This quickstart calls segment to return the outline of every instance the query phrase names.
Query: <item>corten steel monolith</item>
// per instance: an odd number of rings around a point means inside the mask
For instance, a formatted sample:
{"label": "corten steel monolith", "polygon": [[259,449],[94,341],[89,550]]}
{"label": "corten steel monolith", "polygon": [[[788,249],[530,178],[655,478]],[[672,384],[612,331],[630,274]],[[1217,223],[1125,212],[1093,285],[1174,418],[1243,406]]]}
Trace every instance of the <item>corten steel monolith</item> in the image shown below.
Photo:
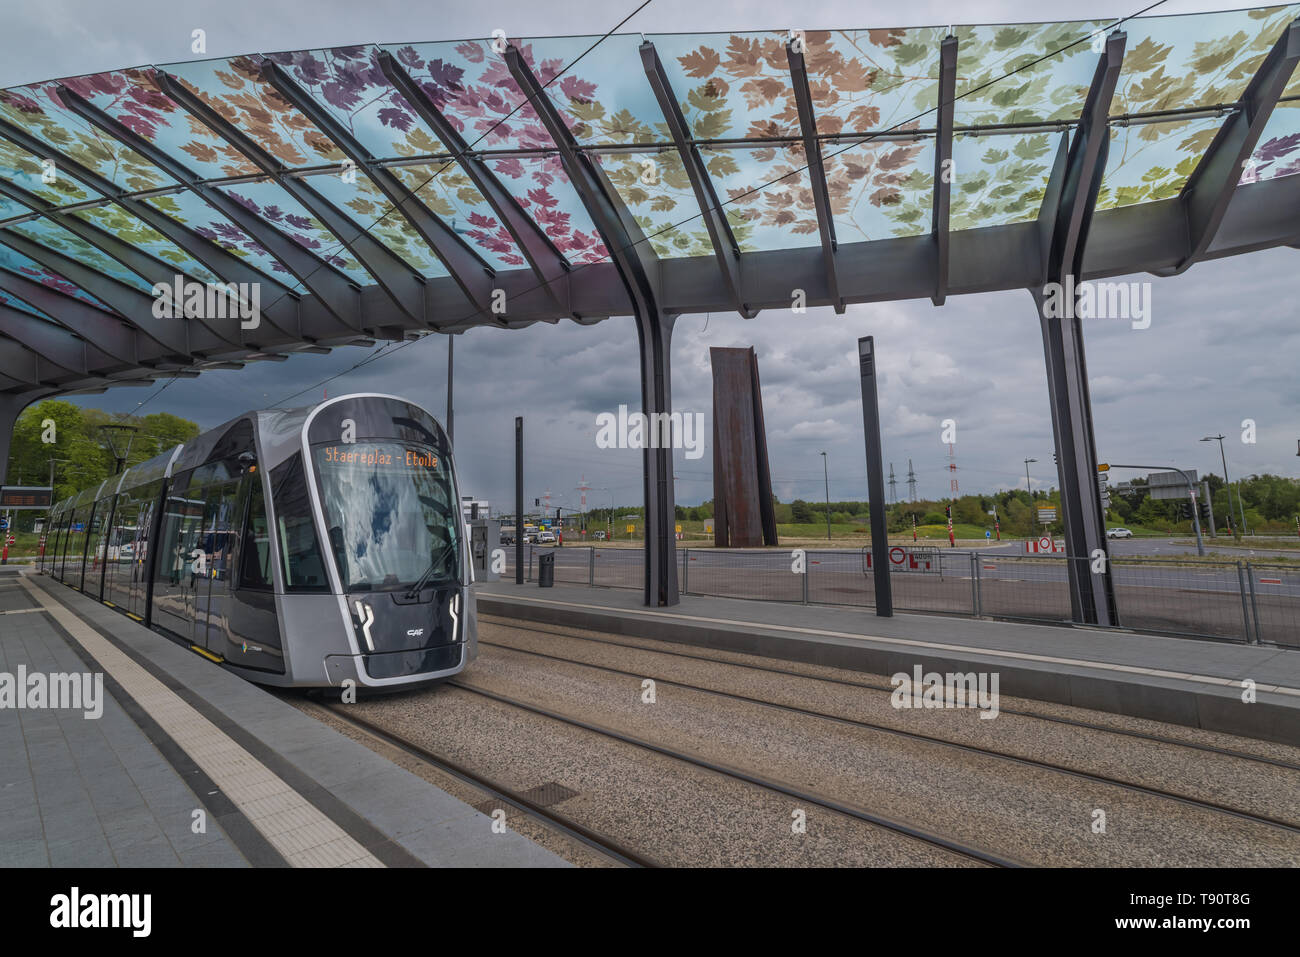
{"label": "corten steel monolith", "polygon": [[747,547],[778,544],[756,355],[752,348],[710,348],[713,382],[714,494],[715,546]]}
{"label": "corten steel monolith", "polygon": [[889,618],[893,612],[886,516],[880,424],[874,344],[874,337],[868,336],[858,340],[869,501],[874,590],[876,615]]}

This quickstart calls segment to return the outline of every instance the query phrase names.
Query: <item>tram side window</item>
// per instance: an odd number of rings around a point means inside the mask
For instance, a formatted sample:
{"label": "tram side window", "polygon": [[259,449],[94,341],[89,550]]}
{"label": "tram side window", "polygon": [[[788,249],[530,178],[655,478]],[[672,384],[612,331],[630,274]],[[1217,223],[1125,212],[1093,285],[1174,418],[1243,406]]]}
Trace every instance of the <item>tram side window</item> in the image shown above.
{"label": "tram side window", "polygon": [[272,496],[286,591],[327,591],[329,587],[313,520],[309,494],[301,456],[300,452],[271,471]]}
{"label": "tram side window", "polygon": [[250,494],[241,558],[239,582],[241,587],[268,591],[273,589],[273,577],[271,567],[272,553],[261,476],[255,473],[249,478]]}

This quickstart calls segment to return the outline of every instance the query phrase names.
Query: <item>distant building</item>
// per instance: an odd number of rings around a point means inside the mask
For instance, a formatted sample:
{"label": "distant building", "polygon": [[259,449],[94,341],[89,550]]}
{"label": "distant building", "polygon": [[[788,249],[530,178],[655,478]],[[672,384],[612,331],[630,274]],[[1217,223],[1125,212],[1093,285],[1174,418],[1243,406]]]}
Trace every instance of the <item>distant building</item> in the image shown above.
{"label": "distant building", "polygon": [[[486,519],[490,517],[489,501],[476,499],[472,496],[462,496],[461,503],[463,517],[466,521],[475,518],[482,519]],[[474,513],[477,508],[477,514]]]}

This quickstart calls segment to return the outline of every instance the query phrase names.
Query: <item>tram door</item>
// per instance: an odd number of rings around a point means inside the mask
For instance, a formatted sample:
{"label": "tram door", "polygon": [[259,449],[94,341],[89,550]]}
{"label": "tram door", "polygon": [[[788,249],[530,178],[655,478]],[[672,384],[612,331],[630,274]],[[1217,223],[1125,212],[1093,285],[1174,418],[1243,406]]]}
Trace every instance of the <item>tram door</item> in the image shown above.
{"label": "tram door", "polygon": [[197,613],[194,639],[195,643],[218,655],[224,655],[227,649],[225,637],[229,630],[230,592],[233,571],[233,556],[236,546],[236,524],[235,517],[238,481],[209,485],[204,491],[204,508],[201,545],[206,563],[206,574],[196,594]]}
{"label": "tram door", "polygon": [[153,622],[189,640],[202,642],[204,635],[195,636],[196,596],[200,587],[206,585],[205,576],[206,560],[200,562],[204,507],[201,488],[189,481],[190,476],[183,476],[168,494],[165,504],[162,533],[159,537],[159,553],[155,569]]}

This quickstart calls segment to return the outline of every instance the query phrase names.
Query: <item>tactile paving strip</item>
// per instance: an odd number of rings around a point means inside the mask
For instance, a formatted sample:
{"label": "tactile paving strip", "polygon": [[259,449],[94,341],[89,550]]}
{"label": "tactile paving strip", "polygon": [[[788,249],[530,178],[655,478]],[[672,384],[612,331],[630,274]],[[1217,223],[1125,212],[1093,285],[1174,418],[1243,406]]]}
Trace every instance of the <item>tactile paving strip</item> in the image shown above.
{"label": "tactile paving strip", "polygon": [[33,597],[86,650],[214,782],[292,867],[383,867],[382,863],[334,822],[166,686],[76,616],[23,579],[23,585]]}

